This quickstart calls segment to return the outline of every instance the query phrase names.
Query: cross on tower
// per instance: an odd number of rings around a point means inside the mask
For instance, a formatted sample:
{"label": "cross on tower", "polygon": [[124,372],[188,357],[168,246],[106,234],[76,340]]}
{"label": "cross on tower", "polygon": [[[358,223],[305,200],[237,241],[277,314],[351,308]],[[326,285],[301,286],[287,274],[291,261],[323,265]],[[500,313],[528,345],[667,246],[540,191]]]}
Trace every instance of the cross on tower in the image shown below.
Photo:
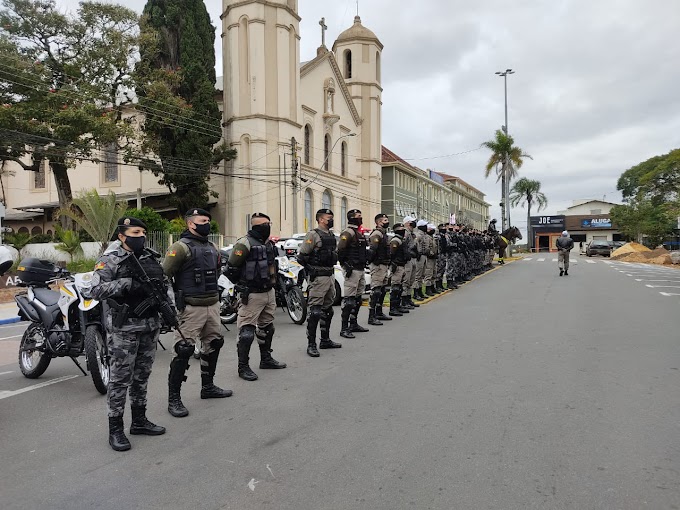
{"label": "cross on tower", "polygon": [[323,17],[319,23],[320,27],[321,25],[322,35],[322,46],[325,47],[325,35],[326,31],[328,28],[325,23],[325,17]]}

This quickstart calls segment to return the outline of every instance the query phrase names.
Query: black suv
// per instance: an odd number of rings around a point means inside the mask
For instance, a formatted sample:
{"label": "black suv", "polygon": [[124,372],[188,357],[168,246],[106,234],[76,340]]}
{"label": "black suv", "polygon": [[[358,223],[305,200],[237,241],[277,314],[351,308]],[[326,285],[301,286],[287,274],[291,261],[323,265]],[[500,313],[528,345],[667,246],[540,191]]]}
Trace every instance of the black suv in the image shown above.
{"label": "black suv", "polygon": [[612,244],[608,241],[596,240],[592,240],[589,244],[586,249],[586,254],[589,258],[594,255],[601,255],[607,257],[611,256],[612,248]]}

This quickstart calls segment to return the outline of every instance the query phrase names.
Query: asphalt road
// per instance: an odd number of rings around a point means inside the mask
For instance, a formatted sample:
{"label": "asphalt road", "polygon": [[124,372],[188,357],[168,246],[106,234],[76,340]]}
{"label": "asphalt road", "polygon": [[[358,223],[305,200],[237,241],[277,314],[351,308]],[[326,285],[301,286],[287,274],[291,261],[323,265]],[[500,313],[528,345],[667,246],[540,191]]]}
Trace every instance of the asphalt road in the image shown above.
{"label": "asphalt road", "polygon": [[[198,362],[191,367],[183,398],[191,413],[186,419],[172,418],[165,409],[168,352],[159,351],[150,386],[149,418],[169,428],[164,437],[131,436],[133,450],[116,454],[108,447],[105,403],[88,378],[78,377],[18,393],[38,383],[79,374],[70,361],[56,360],[37,382],[22,378],[14,360],[0,366],[0,507],[4,509],[351,509],[680,509],[680,344],[678,340],[680,271],[579,259],[568,277],[559,277],[551,256],[511,263],[433,301],[401,319],[367,333],[314,360],[305,355],[304,327],[294,326],[279,310],[274,356],[290,365],[284,371],[260,371],[260,381],[249,383],[236,378],[235,331],[228,332],[226,352],[220,361],[216,382],[235,391],[233,397],[222,400],[200,401]],[[0,345],[14,345],[20,326],[0,328]]]}

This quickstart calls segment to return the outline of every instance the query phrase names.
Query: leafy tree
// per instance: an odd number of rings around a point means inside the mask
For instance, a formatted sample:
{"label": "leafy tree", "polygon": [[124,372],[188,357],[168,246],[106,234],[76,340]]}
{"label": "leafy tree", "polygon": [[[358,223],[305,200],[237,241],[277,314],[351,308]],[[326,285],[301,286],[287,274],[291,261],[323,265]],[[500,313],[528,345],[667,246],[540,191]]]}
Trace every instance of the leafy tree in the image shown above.
{"label": "leafy tree", "polygon": [[[123,216],[127,208],[127,203],[118,201],[115,193],[111,190],[107,196],[100,196],[96,190],[92,190],[81,192],[78,197],[74,199],[68,208],[59,211],[79,224],[95,241],[102,244],[102,251],[107,246],[116,228],[118,219]],[[67,233],[62,232],[62,243]]]}
{"label": "leafy tree", "polygon": [[676,224],[676,220],[670,207],[665,205],[659,206],[655,204],[649,199],[633,199],[627,204],[614,206],[610,213],[612,221],[627,239],[642,242],[653,249],[660,244],[671,234]]}
{"label": "leafy tree", "polygon": [[[497,177],[497,181],[501,180],[502,190],[502,203],[505,204],[507,199],[506,194],[506,178],[511,180],[517,176],[517,170],[522,167],[525,158],[533,159],[530,155],[526,154],[522,149],[514,145],[514,138],[500,130],[496,130],[494,139],[482,143],[482,147],[489,149],[492,153],[485,167],[485,178],[489,177],[491,173],[495,170]],[[505,207],[503,207],[502,213],[503,219],[503,223],[505,223]]]}
{"label": "leafy tree", "polygon": [[131,216],[142,220],[146,225],[148,231],[169,232],[170,228],[170,222],[162,217],[161,215],[152,208],[148,207],[144,207],[141,209],[129,209],[123,214],[126,216]]}
{"label": "leafy tree", "polygon": [[61,210],[65,211],[73,196],[68,169],[83,160],[99,160],[99,149],[110,144],[126,145],[134,136],[133,126],[123,119],[123,111],[127,103],[126,92],[131,88],[131,77],[136,51],[138,18],[134,11],[117,5],[85,1],[80,4],[75,15],[65,14],[57,9],[55,0],[4,0],[0,15],[0,150],[0,161],[13,161],[25,170],[37,171],[43,159],[48,159],[54,176]]}
{"label": "leafy tree", "polygon": [[631,201],[635,199],[648,198],[658,205],[671,202],[677,202],[680,197],[680,149],[675,149],[667,154],[653,157],[630,168],[622,174],[617,183],[617,189],[622,192],[624,201]]}
{"label": "leafy tree", "polygon": [[6,243],[11,245],[18,251],[19,255],[20,260],[22,256],[22,250],[31,242],[32,238],[31,234],[25,233],[21,233],[17,232],[17,233],[6,234],[4,237]]}
{"label": "leafy tree", "polygon": [[83,253],[80,236],[77,232],[71,230],[62,232],[62,242],[54,247],[56,250],[69,254],[71,264],[74,260],[74,256],[78,255]]}
{"label": "leafy tree", "polygon": [[[514,183],[510,191],[510,204],[514,207],[520,204],[523,206],[527,204],[527,229],[529,230],[532,221],[530,221],[532,204],[536,203],[538,206],[537,211],[539,212],[547,207],[548,201],[546,196],[540,191],[541,185],[540,181],[522,177]],[[533,246],[533,239],[530,239],[528,234],[528,247],[530,252]]]}
{"label": "leafy tree", "polygon": [[235,158],[236,153],[223,142],[217,146],[222,137],[221,121],[222,117],[215,99],[215,60],[214,45],[215,31],[203,0],[149,0],[145,6],[141,22],[140,59],[136,69],[136,91],[144,114],[143,127],[144,136],[143,151],[157,155],[161,164],[151,159],[145,159],[139,167],[151,170],[172,193],[172,200],[181,213],[191,207],[206,204],[210,196],[217,197],[217,193],[210,189],[208,181],[211,173],[222,161]]}

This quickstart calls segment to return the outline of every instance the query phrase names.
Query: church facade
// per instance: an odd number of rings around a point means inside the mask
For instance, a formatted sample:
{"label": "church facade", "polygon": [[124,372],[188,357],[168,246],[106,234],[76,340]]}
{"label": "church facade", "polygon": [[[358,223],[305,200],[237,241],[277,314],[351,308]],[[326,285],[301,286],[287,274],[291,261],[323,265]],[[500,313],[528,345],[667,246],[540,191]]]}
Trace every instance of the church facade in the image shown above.
{"label": "church facade", "polygon": [[368,224],[381,207],[381,57],[383,45],[375,34],[364,26],[357,15],[351,27],[340,34],[329,50],[326,44],[326,27],[323,19],[320,23],[322,42],[314,59],[300,63],[298,0],[224,0],[222,19],[223,62],[224,70],[222,111],[225,140],[239,153],[236,159],[223,165],[226,178],[213,178],[213,188],[220,194],[215,213],[230,242],[244,233],[249,226],[249,216],[255,212],[266,212],[272,219],[272,235],[289,235],[315,227],[315,211],[323,207],[331,208],[335,212],[337,229],[344,226],[347,209],[361,208]]}

